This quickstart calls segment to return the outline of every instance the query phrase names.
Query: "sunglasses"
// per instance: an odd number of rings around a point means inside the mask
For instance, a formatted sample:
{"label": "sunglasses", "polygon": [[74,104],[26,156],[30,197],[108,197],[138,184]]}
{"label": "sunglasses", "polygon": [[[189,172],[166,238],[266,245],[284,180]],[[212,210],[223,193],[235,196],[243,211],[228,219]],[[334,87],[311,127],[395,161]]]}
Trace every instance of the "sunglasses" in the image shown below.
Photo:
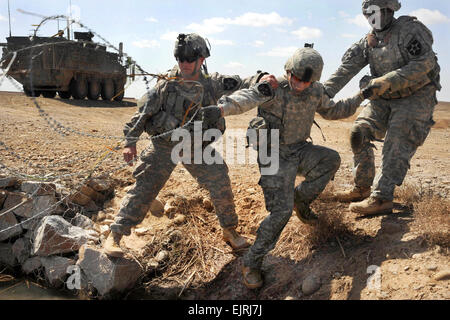
{"label": "sunglasses", "polygon": [[188,63],[192,63],[196,61],[200,57],[196,56],[191,56],[187,57],[183,56],[181,57],[177,57],[177,61],[182,63],[186,62]]}
{"label": "sunglasses", "polygon": [[288,73],[292,80],[296,81],[297,82],[307,83],[307,81],[304,81],[295,76],[293,73],[289,72]]}

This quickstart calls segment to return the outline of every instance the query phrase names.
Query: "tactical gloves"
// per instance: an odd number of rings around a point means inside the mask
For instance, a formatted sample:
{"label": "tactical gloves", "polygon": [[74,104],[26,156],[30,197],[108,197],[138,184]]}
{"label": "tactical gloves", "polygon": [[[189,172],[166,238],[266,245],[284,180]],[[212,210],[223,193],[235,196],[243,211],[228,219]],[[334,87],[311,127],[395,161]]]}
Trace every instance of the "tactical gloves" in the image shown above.
{"label": "tactical gloves", "polygon": [[211,105],[213,106],[208,106],[201,109],[202,120],[205,126],[208,127],[212,127],[218,122],[221,117],[222,119],[222,110],[219,106]]}
{"label": "tactical gloves", "polygon": [[371,96],[368,98],[371,100],[378,99],[376,98],[380,97],[390,89],[391,85],[391,83],[387,76],[383,76],[378,78],[377,78],[370,81],[369,84],[366,89],[367,90],[371,91]]}

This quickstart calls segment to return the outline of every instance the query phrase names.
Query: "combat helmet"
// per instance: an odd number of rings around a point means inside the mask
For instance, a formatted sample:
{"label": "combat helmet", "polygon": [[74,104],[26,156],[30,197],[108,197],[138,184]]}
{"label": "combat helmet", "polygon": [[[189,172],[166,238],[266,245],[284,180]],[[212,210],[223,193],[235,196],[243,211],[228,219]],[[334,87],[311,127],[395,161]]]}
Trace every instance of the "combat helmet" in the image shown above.
{"label": "combat helmet", "polygon": [[395,12],[396,11],[400,10],[401,7],[401,3],[397,0],[364,0],[362,4],[362,10],[364,14],[370,6],[377,6],[381,9],[390,9]]}
{"label": "combat helmet", "polygon": [[175,43],[174,54],[175,58],[180,58],[185,59],[190,62],[194,61],[200,57],[208,58],[210,55],[210,51],[205,40],[197,34],[192,33],[190,34],[179,34]]}
{"label": "combat helmet", "polygon": [[285,70],[290,72],[302,81],[311,82],[319,81],[321,77],[324,64],[323,60],[321,56],[317,51],[310,47],[306,47],[297,50],[288,60],[285,65]]}

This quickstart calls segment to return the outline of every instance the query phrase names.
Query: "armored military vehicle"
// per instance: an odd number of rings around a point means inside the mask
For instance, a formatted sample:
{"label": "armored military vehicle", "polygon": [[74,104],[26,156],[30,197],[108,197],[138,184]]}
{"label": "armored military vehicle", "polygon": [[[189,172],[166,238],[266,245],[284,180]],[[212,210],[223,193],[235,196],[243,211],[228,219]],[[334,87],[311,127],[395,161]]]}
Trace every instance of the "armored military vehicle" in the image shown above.
{"label": "armored military vehicle", "polygon": [[69,40],[63,36],[63,32],[61,31],[52,37],[21,37],[15,36],[6,38],[7,43],[0,44],[3,46],[2,66],[3,70],[8,66],[12,58],[12,52],[17,51],[17,56],[7,74],[23,85],[24,92],[29,96],[37,96],[42,95],[48,98],[54,98],[57,92],[62,99],[68,99],[72,97],[76,99],[86,99],[96,100],[101,96],[103,100],[108,100],[122,101],[124,94],[124,87],[127,75],[126,68],[122,63],[122,52],[114,53],[107,51],[105,46],[96,43],[92,41],[94,35],[90,32],[74,32],[74,40]]}

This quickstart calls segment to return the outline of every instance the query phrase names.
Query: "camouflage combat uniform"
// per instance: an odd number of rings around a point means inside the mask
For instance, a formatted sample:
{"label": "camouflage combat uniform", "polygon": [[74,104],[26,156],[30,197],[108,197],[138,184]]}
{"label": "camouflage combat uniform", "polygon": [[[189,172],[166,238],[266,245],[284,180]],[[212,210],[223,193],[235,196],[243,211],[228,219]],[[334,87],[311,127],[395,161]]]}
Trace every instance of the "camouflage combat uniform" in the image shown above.
{"label": "camouflage combat uniform", "polygon": [[[326,95],[322,84],[315,82],[307,89],[298,94],[291,90],[287,80],[280,79],[280,87],[267,93],[268,84],[264,82],[249,89],[240,90],[229,96],[219,100],[219,106],[223,107],[224,115],[240,114],[258,106],[260,116],[264,118],[270,129],[280,129],[279,171],[273,175],[261,175],[259,183],[263,189],[267,210],[271,213],[260,225],[255,242],[243,259],[245,266],[256,269],[260,269],[264,256],[274,248],[282,231],[292,215],[294,202],[301,201],[309,204],[316,199],[333,177],[340,165],[340,156],[336,151],[320,146],[315,146],[308,140],[316,111],[326,119],[332,120],[346,118],[354,114],[363,100],[360,95],[335,103]],[[295,179],[297,175],[302,175],[307,179],[295,188]]]}
{"label": "camouflage combat uniform", "polygon": [[[135,184],[128,192],[123,201],[119,212],[111,229],[115,233],[129,236],[131,227],[135,226],[143,221],[151,204],[165,184],[177,164],[172,162],[171,155],[173,147],[180,142],[171,142],[171,134],[160,138],[152,139],[151,145],[141,153],[140,160],[133,174],[136,180]],[[158,135],[181,126],[183,121],[188,122],[195,114],[195,110],[190,110],[185,118],[187,110],[192,103],[199,100],[198,87],[189,88],[187,84],[182,85],[176,81],[159,80],[155,88],[141,98],[138,103],[139,110],[125,126],[124,131],[127,141],[126,147],[135,146],[137,138],[145,131],[151,136]],[[184,166],[200,185],[209,191],[221,226],[225,228],[235,227],[238,223],[238,218],[236,214],[228,171],[227,164],[194,164],[194,154],[192,145],[192,159],[191,164],[183,163]],[[251,85],[256,83],[263,74],[261,73],[242,81],[238,76],[225,76],[214,73],[208,76],[201,74],[199,81],[204,89],[202,106],[216,104],[219,98],[241,88],[247,88]],[[167,76],[170,77],[179,77],[179,69],[177,65]],[[193,133],[193,126],[189,125],[186,129]],[[218,126],[225,130],[225,121]],[[194,120],[201,120],[198,112]],[[191,139],[193,144],[195,139]]]}
{"label": "camouflage combat uniform", "polygon": [[[350,48],[344,55],[341,66],[324,85],[328,96],[333,97],[356,75],[367,65],[370,64],[371,77],[365,76],[361,82],[361,87],[367,85],[370,79],[386,76],[391,84],[390,90],[379,98],[370,102],[363,110],[357,119],[352,130],[351,142],[354,155],[354,179],[356,187],[366,189],[372,187],[372,197],[386,201],[392,201],[395,187],[402,184],[410,166],[410,162],[418,147],[424,143],[434,123],[433,118],[434,107],[437,103],[436,90],[440,90],[439,77],[439,67],[436,56],[432,49],[433,40],[432,33],[414,17],[403,16],[395,20],[388,29],[381,32],[373,31]],[[384,138],[381,172],[375,177],[374,151],[372,141],[379,141]]]}

